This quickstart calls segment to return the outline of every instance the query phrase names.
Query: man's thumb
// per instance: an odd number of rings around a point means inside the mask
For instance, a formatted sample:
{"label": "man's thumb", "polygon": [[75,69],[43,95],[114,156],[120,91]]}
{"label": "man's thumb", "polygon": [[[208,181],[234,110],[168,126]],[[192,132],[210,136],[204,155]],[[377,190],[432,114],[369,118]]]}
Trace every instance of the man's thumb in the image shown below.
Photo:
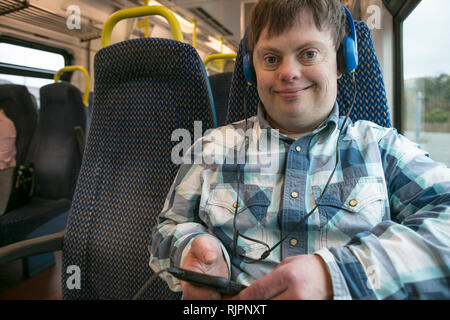
{"label": "man's thumb", "polygon": [[210,264],[214,262],[217,258],[217,254],[216,247],[213,242],[214,240],[209,237],[210,236],[203,237],[205,236],[201,236],[193,240],[192,246],[191,250],[192,249],[195,256],[201,261],[206,264]]}

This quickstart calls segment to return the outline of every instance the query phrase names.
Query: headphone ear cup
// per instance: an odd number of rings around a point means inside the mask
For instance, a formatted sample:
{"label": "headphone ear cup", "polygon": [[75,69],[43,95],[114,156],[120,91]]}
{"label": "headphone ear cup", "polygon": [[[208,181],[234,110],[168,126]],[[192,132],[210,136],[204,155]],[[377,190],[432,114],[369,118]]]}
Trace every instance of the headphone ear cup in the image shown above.
{"label": "headphone ear cup", "polygon": [[337,62],[338,70],[343,74],[347,74],[349,73],[346,65],[346,60],[343,47],[343,44],[341,43],[338,49],[337,54]]}
{"label": "headphone ear cup", "polygon": [[246,47],[247,43],[247,36],[249,31],[249,27],[247,27],[244,36],[242,43],[243,68],[244,76],[247,83],[251,85],[256,85],[256,75],[251,58],[251,57]]}
{"label": "headphone ear cup", "polygon": [[350,37],[346,37],[344,40],[345,46],[344,50],[345,54],[345,59],[346,69],[350,72],[356,69],[356,68],[358,64],[358,58],[357,45],[354,40]]}
{"label": "headphone ear cup", "polygon": [[340,46],[337,53],[337,62],[339,71],[344,74],[348,74],[355,70],[358,64],[358,57],[357,48],[355,43],[353,39],[349,37],[346,37],[343,42]]}
{"label": "headphone ear cup", "polygon": [[256,78],[254,68],[250,58],[250,56],[247,52],[243,57],[243,68],[245,79],[248,83],[255,85],[256,83]]}

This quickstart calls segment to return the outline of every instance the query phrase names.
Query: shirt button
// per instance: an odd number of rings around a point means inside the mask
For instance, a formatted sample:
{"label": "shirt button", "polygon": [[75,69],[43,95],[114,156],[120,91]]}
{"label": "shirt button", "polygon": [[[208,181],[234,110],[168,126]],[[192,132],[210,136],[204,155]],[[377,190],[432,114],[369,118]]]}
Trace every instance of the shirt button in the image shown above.
{"label": "shirt button", "polygon": [[291,238],[289,242],[291,246],[296,246],[298,242],[296,238]]}
{"label": "shirt button", "polygon": [[234,207],[232,208],[237,208],[238,204],[237,202],[234,202],[232,206]]}
{"label": "shirt button", "polygon": [[349,205],[352,207],[355,207],[357,204],[357,200],[353,199],[349,201]]}
{"label": "shirt button", "polygon": [[302,150],[300,146],[296,146],[295,149],[297,152],[301,152],[301,150]]}
{"label": "shirt button", "polygon": [[295,192],[291,192],[291,194],[290,194],[292,198],[297,198],[299,196],[297,192],[293,191]]}

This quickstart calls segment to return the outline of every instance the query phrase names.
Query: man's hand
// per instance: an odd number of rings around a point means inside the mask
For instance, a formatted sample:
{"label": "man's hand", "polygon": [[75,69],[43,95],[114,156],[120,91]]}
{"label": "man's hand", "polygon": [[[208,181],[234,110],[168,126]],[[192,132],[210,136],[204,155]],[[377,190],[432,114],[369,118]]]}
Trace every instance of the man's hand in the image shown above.
{"label": "man's hand", "polygon": [[232,299],[255,300],[267,299],[286,300],[313,300],[330,299],[333,297],[331,279],[327,267],[321,257],[317,255],[300,255],[284,259],[272,272],[256,281],[250,286],[237,295]]}
{"label": "man's hand", "polygon": [[[222,250],[218,240],[210,236],[200,236],[192,240],[191,247],[183,261],[181,268],[197,272],[215,276],[220,276],[228,279],[228,267],[222,252]],[[221,294],[213,290],[197,286],[187,282],[183,281],[181,282],[184,299],[200,299],[198,300],[208,299],[217,300],[222,298]]]}

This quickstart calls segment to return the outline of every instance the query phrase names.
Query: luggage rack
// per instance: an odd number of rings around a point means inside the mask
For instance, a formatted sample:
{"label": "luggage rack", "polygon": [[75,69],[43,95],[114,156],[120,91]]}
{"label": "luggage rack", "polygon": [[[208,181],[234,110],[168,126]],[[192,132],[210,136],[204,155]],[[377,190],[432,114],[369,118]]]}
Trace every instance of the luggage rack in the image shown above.
{"label": "luggage rack", "polygon": [[87,41],[99,38],[101,37],[102,27],[96,27],[92,25],[95,24],[102,26],[101,22],[89,20],[81,17],[80,29],[69,29],[66,24],[67,19],[69,15],[64,16],[50,11],[33,4],[31,4],[29,0],[0,0],[0,16],[5,16],[40,27],[51,30],[68,35],[77,37],[82,41]]}

